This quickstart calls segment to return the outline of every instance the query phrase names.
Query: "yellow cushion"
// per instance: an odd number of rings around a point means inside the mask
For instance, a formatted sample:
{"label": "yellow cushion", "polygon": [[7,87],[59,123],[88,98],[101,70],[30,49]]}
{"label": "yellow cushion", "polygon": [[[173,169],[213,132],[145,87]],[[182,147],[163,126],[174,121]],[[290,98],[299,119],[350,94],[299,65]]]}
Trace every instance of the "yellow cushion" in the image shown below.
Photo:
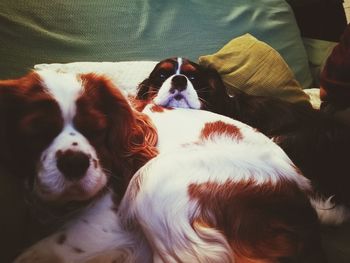
{"label": "yellow cushion", "polygon": [[221,75],[229,93],[234,93],[234,89],[239,89],[249,94],[256,95],[270,96],[295,103],[296,102],[309,103],[309,97],[302,89],[291,70],[277,51],[268,45],[249,34],[245,34],[232,40],[217,52],[211,55],[201,56],[199,59],[199,64],[215,68]]}

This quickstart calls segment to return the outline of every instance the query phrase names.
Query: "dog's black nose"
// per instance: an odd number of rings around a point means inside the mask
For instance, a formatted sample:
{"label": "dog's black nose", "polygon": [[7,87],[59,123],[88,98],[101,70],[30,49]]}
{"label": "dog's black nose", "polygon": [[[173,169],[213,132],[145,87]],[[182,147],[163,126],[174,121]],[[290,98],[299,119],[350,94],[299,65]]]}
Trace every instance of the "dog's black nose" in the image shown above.
{"label": "dog's black nose", "polygon": [[57,163],[57,167],[68,180],[78,180],[82,178],[85,174],[90,165],[90,160],[88,155],[82,152],[78,151],[67,150],[66,152],[58,151],[56,154]]}
{"label": "dog's black nose", "polygon": [[187,80],[185,76],[181,75],[177,75],[173,77],[171,83],[171,87],[170,92],[172,92],[172,93],[176,90],[180,91],[180,92],[186,89],[187,85]]}

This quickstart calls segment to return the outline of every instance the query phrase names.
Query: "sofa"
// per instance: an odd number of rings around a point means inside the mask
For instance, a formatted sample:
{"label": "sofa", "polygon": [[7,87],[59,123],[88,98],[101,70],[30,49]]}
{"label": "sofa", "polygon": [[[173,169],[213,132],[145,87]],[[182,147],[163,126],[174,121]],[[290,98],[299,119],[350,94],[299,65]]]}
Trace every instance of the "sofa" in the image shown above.
{"label": "sofa", "polygon": [[[313,10],[311,6],[333,7],[338,12],[342,1],[335,1],[262,0],[258,1],[244,0],[184,0],[172,1],[142,0],[126,1],[118,0],[34,1],[24,1],[2,0],[0,6],[0,79],[18,78],[34,68],[46,67],[69,70],[86,66],[85,71],[105,73],[116,79],[116,83],[130,89],[135,88],[142,76],[146,76],[155,62],[168,57],[181,56],[197,61],[199,57],[215,53],[232,39],[248,33],[265,43],[278,52],[291,70],[301,90],[314,89],[310,94],[317,97],[318,76],[323,64],[338,40],[334,32],[341,33],[346,24],[343,17],[337,16],[337,22],[333,26],[337,30],[329,30],[332,34],[325,34],[324,39],[314,39],[322,36],[318,28],[316,33],[310,29],[310,22],[302,18],[304,7]],[[3,168],[0,161],[0,199],[2,214],[0,218],[0,262],[9,262],[29,243],[26,234],[31,226],[28,216],[30,208],[26,205],[18,178],[13,178],[10,173]],[[330,262],[335,263],[350,263],[350,223],[339,227],[323,226],[322,233]],[[115,66],[115,71],[107,71]],[[294,14],[300,15],[298,21]],[[301,28],[306,23],[306,29]]]}

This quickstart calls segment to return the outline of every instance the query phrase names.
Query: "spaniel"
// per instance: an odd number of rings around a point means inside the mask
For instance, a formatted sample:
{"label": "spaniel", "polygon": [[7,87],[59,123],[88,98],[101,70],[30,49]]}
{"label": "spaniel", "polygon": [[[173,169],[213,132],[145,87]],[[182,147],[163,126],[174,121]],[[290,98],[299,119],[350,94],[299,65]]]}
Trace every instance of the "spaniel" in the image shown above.
{"label": "spaniel", "polygon": [[[115,88],[109,80],[104,77],[92,74],[77,75],[44,70],[32,72],[20,79],[0,81],[0,165],[8,170],[25,185],[25,190],[31,213],[39,223],[43,222],[49,228],[58,221],[64,221],[77,211],[89,204],[97,197],[104,193],[107,188],[112,187],[118,199],[122,196],[132,175],[140,167],[158,153],[155,147],[157,136],[155,130],[146,116],[133,110],[119,90]],[[38,231],[42,230],[39,226]]]}
{"label": "spaniel", "polygon": [[[214,69],[205,67],[183,58],[169,58],[158,63],[147,79],[140,83],[136,98],[144,102],[136,106],[142,110],[143,106],[151,102],[164,107],[174,107],[207,110],[227,116],[243,122],[257,129],[275,141],[288,155],[306,177],[310,179],[318,196],[315,200],[315,205],[319,208],[321,220],[325,223],[334,224],[339,224],[349,219],[350,198],[349,183],[350,173],[347,165],[350,161],[348,151],[350,147],[350,129],[327,114],[306,105],[295,104],[269,97],[249,95],[236,89],[232,96],[228,95],[220,76]],[[334,209],[338,213],[333,213]]]}
{"label": "spaniel", "polygon": [[60,231],[35,245],[17,259],[16,263],[43,262],[164,262],[259,263],[285,262],[314,263],[326,262],[321,246],[317,215],[309,200],[309,196],[312,192],[309,180],[303,177],[282,149],[261,133],[247,125],[233,119],[207,111],[166,107],[150,104],[143,109],[157,128],[159,154],[138,170],[131,180],[120,205],[116,208],[110,194],[105,195],[83,214]]}

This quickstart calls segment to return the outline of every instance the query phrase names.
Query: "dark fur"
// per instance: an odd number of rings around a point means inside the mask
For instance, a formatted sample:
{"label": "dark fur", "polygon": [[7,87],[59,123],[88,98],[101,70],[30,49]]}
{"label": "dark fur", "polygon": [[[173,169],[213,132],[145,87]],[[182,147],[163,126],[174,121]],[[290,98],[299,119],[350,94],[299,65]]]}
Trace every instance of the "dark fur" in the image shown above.
{"label": "dark fur", "polygon": [[350,132],[349,128],[323,112],[307,107],[267,97],[260,97],[244,94],[240,94],[230,99],[228,110],[222,113],[223,114],[239,120],[256,128],[274,140],[288,155],[305,176],[310,179],[317,192],[327,197],[334,195],[333,201],[344,204],[350,207],[350,194],[348,190],[350,179],[349,171],[347,167],[349,160],[348,150],[350,146]]}

